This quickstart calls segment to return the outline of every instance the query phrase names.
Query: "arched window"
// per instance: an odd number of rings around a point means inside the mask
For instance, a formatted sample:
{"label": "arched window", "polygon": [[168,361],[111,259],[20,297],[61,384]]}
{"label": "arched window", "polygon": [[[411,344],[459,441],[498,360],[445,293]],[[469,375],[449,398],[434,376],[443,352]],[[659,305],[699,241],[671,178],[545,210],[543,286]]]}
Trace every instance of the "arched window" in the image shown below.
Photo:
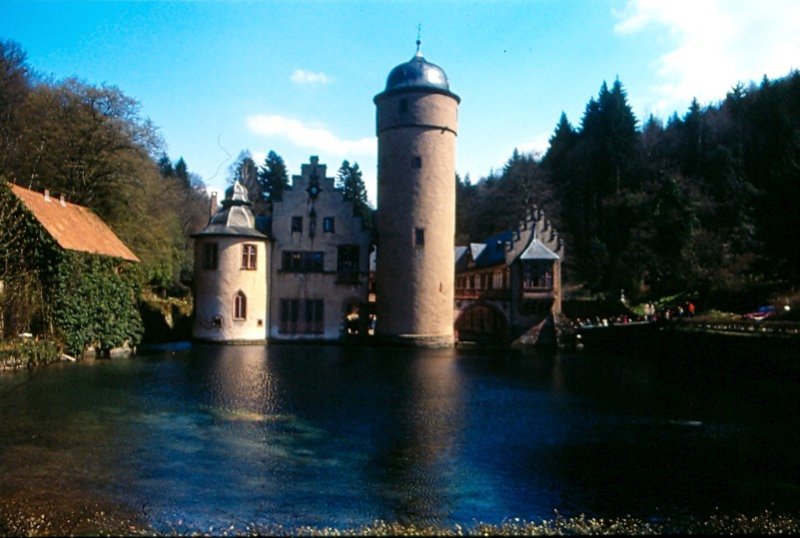
{"label": "arched window", "polygon": [[242,320],[246,319],[246,305],[247,301],[246,297],[244,293],[238,290],[234,298],[234,311],[233,318],[236,320]]}

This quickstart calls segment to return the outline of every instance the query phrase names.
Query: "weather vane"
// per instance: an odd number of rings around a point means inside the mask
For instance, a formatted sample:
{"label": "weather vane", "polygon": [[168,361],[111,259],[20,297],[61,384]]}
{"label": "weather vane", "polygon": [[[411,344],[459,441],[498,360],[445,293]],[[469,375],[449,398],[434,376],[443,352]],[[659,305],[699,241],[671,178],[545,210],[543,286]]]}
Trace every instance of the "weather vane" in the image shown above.
{"label": "weather vane", "polygon": [[418,31],[417,35],[416,44],[417,48],[416,53],[418,55],[420,54],[421,38],[421,24],[418,24]]}

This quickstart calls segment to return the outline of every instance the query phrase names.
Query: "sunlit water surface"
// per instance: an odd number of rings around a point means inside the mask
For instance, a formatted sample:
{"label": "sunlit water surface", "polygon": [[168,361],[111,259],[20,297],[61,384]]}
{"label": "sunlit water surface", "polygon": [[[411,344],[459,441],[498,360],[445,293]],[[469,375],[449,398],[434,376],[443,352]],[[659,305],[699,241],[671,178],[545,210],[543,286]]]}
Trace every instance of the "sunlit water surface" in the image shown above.
{"label": "sunlit water surface", "polygon": [[501,522],[509,517],[536,520],[581,513],[601,517],[629,515],[652,520],[726,512],[800,509],[800,423],[796,379],[722,373],[698,364],[580,354],[525,355],[312,346],[194,346],[190,349],[103,361],[60,365],[26,373],[0,375],[0,498],[28,499],[60,496],[129,507],[161,531],[203,529],[247,522],[268,525],[353,528],[377,520],[446,525]]}

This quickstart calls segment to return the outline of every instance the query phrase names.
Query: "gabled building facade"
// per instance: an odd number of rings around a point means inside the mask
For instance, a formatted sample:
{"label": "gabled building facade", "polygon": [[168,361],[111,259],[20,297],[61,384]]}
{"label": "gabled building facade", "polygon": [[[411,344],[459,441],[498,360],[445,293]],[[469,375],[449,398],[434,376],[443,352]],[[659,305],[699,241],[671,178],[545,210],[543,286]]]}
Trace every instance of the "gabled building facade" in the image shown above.
{"label": "gabled building facade", "polygon": [[327,168],[315,155],[301,167],[301,174],[293,176],[291,186],[284,190],[281,200],[273,202],[271,221],[272,255],[273,259],[270,275],[270,318],[269,339],[275,341],[311,340],[336,341],[349,334],[366,334],[369,317],[369,266],[372,234],[355,210],[353,202],[344,199],[343,191],[335,187],[334,179],[326,176]]}
{"label": "gabled building facade", "polygon": [[478,243],[456,247],[455,252],[456,287],[455,292],[455,327],[459,341],[491,342],[505,344],[521,339],[526,344],[543,342],[553,335],[541,333],[546,324],[561,313],[561,265],[564,255],[563,241],[541,209],[533,208],[517,229],[503,232]]}

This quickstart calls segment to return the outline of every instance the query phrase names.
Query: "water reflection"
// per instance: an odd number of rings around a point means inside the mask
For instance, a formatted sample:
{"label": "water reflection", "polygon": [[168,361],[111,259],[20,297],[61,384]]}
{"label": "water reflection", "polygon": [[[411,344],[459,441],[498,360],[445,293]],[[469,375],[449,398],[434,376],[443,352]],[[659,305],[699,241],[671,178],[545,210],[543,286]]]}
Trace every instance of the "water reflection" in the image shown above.
{"label": "water reflection", "polygon": [[197,351],[192,358],[192,366],[196,373],[194,381],[208,390],[208,403],[214,416],[222,420],[259,421],[273,420],[277,418],[279,383],[277,373],[269,370],[268,348],[260,346],[208,346]]}
{"label": "water reflection", "polygon": [[356,527],[379,519],[412,523],[471,524],[475,519],[495,523],[507,518],[544,519],[557,510],[564,514],[661,516],[698,513],[716,506],[743,511],[774,507],[797,509],[799,422],[792,412],[800,402],[793,379],[757,380],[715,375],[691,361],[682,370],[662,362],[591,355],[491,356],[480,353],[299,346],[195,346],[186,351],[43,369],[32,374],[0,377],[0,499],[54,499],[58,503],[102,501],[146,514],[148,521],[163,533],[207,531],[247,522],[265,525]]}
{"label": "water reflection", "polygon": [[451,351],[439,352],[430,351],[413,359],[413,363],[401,373],[402,379],[395,379],[403,389],[396,394],[395,404],[391,408],[391,414],[385,422],[386,429],[378,433],[379,445],[371,461],[372,473],[382,487],[378,494],[392,511],[388,519],[408,523],[436,524],[447,520],[452,512],[458,485],[454,483],[453,453],[458,450],[462,441],[463,397],[464,384],[456,365],[456,357]]}

